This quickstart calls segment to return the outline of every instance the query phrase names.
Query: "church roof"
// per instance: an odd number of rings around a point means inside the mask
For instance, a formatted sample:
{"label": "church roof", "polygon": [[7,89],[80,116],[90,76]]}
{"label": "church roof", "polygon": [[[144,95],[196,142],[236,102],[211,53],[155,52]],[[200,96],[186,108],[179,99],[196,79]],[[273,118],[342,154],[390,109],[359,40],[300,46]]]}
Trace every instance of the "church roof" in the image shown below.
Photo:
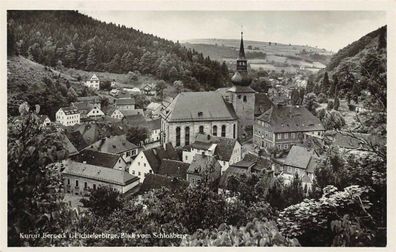
{"label": "church roof", "polygon": [[165,119],[170,122],[197,121],[205,121],[228,120],[236,120],[237,118],[236,114],[232,105],[227,103],[223,98],[221,94],[217,92],[181,92],[163,112]]}
{"label": "church roof", "polygon": [[244,45],[243,40],[243,32],[241,32],[241,37],[240,46],[239,55],[238,59],[245,59]]}

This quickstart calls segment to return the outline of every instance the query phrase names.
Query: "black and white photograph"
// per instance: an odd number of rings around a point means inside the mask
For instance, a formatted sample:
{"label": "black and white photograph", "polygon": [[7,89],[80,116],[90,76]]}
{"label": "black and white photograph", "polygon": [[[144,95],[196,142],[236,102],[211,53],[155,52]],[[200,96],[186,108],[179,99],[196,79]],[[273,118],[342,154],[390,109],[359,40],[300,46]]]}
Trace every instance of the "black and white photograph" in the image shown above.
{"label": "black and white photograph", "polygon": [[7,144],[4,148],[3,173],[5,198],[2,202],[6,217],[4,249],[19,247],[332,247],[366,247],[388,249],[392,237],[389,232],[389,199],[387,191],[387,87],[388,11],[384,9],[295,9],[210,9],[145,9],[123,8],[109,2],[113,9],[95,8],[94,4],[71,8],[13,8],[4,9],[4,70],[4,107]]}

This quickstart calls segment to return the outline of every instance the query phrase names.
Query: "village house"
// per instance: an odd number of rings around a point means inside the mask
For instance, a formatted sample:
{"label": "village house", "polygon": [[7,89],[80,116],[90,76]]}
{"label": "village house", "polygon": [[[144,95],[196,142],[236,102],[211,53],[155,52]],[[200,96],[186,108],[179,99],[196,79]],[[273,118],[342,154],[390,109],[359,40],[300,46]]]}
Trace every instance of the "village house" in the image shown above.
{"label": "village house", "polygon": [[128,93],[133,95],[137,95],[141,94],[141,90],[139,88],[135,87],[133,88],[123,88],[123,91],[128,92]]}
{"label": "village house", "polygon": [[116,108],[120,110],[135,110],[135,99],[131,98],[120,98],[116,100],[115,103]]}
{"label": "village house", "polygon": [[158,174],[163,175],[170,177],[178,178],[178,179],[186,181],[187,179],[187,171],[190,165],[189,163],[185,163],[181,161],[177,160],[175,160],[163,159],[160,166],[158,173]]}
{"label": "village house", "polygon": [[98,77],[97,77],[95,73],[90,79],[91,80],[89,80],[85,82],[85,86],[86,86],[93,89],[98,90],[99,90],[100,86],[100,81]]}
{"label": "village house", "polygon": [[284,162],[282,175],[285,179],[286,184],[290,183],[296,173],[302,181],[302,185],[306,192],[306,193],[311,190],[314,177],[314,172],[319,162],[319,155],[312,149],[307,149],[306,147],[294,145],[290,150]]}
{"label": "village house", "polygon": [[156,89],[156,85],[153,83],[149,84],[146,84],[142,89],[144,94],[150,96],[156,96],[157,94]]}
{"label": "village house", "polygon": [[179,158],[177,154],[171,143],[167,143],[162,146],[142,151],[139,154],[133,161],[129,168],[129,172],[130,174],[138,176],[142,183],[147,174],[157,174],[159,170],[161,164],[163,159],[178,160]]}
{"label": "village house", "polygon": [[125,171],[127,166],[127,164],[125,160],[120,155],[94,151],[87,149],[88,150],[83,150],[79,153],[78,154],[71,157],[71,160],[82,163],[87,164],[98,166]]}
{"label": "village house", "polygon": [[47,115],[38,115],[41,127],[45,127],[50,125],[51,123],[51,121]]}
{"label": "village house", "polygon": [[89,190],[91,189],[95,190],[100,186],[108,186],[118,191],[123,194],[136,187],[139,183],[139,179],[125,171],[101,166],[93,165],[86,163],[77,162],[70,159],[63,162],[65,167],[62,173],[65,192],[70,194],[84,196],[89,195]]}
{"label": "village house", "polygon": [[304,133],[311,133],[315,135],[321,136],[325,130],[319,119],[316,117],[304,107],[298,106],[278,106],[274,106],[258,117],[255,121],[253,133],[253,144],[261,148],[275,148],[287,150],[295,144],[303,142],[304,138]]}
{"label": "village house", "polygon": [[83,97],[77,97],[77,102],[82,102],[93,105],[99,108],[100,110],[101,108],[101,97],[99,96],[87,96]]}
{"label": "village house", "polygon": [[77,102],[71,103],[71,106],[76,108],[79,112],[80,114],[80,118],[100,118],[105,116],[105,115],[98,105],[85,102],[81,101],[83,102]]}
{"label": "village house", "polygon": [[87,149],[106,153],[117,154],[121,156],[128,163],[130,163],[133,159],[133,158],[137,156],[139,151],[139,147],[134,144],[130,142],[126,139],[126,135],[120,135],[116,136],[112,136],[103,138],[94,143],[90,145]]}
{"label": "village house", "polygon": [[201,155],[195,155],[193,160],[190,165],[187,171],[187,180],[191,186],[196,186],[200,183],[203,183],[207,185],[212,188],[218,188],[218,184],[221,176],[221,167],[218,161],[215,157],[211,156]]}
{"label": "village house", "polygon": [[109,115],[110,113],[110,117],[116,119],[120,120],[126,117],[128,117],[138,115],[143,115],[144,113],[142,109],[135,109],[131,110],[127,109],[119,109],[117,108],[113,110],[110,110]]}
{"label": "village house", "polygon": [[222,173],[231,165],[241,160],[242,152],[241,145],[237,139],[226,138],[222,137],[214,137],[209,134],[198,134],[195,140],[191,145],[187,146],[183,149],[182,160],[187,163],[192,163],[193,159],[196,154],[203,154],[209,156],[215,156],[221,166]]}
{"label": "village house", "polygon": [[161,111],[164,108],[160,103],[152,102],[147,106],[146,111],[146,115],[151,118],[158,118],[160,117]]}
{"label": "village house", "polygon": [[74,107],[61,107],[56,113],[56,122],[57,122],[65,126],[71,126],[76,124],[80,124],[80,114],[76,108]]}
{"label": "village house", "polygon": [[229,178],[233,176],[239,180],[242,176],[249,177],[255,175],[259,177],[266,176],[270,178],[274,176],[274,167],[270,159],[269,159],[249,153],[247,153],[242,160],[233,164],[229,166],[229,168],[222,174],[219,185],[221,189],[227,190]]}
{"label": "village house", "polygon": [[145,177],[143,182],[140,187],[140,192],[146,192],[151,190],[156,189],[166,188],[172,191],[179,190],[179,191],[184,190],[189,186],[188,182],[184,180],[174,177],[158,174],[147,174]]}

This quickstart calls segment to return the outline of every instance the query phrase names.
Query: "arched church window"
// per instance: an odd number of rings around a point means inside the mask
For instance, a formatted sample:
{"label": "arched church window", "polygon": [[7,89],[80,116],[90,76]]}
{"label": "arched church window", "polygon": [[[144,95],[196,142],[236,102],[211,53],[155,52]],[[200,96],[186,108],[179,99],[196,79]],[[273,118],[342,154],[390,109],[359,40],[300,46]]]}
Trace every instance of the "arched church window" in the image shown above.
{"label": "arched church window", "polygon": [[222,125],[221,132],[221,137],[225,137],[226,135],[226,125]]}
{"label": "arched church window", "polygon": [[186,126],[188,127],[185,127],[185,145],[189,145],[190,141],[190,127]]}
{"label": "arched church window", "polygon": [[180,127],[177,127],[176,130],[176,146],[180,146],[180,135],[181,131]]}
{"label": "arched church window", "polygon": [[199,132],[200,134],[204,134],[204,126],[199,126]]}
{"label": "arched church window", "polygon": [[217,136],[217,127],[218,126],[214,125],[212,130],[212,134],[213,136]]}

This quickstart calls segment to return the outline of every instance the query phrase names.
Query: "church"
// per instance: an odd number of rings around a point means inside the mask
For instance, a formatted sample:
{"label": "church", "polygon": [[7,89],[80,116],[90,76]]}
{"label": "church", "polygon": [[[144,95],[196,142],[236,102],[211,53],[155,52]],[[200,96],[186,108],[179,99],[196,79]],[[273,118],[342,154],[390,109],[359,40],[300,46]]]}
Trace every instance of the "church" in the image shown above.
{"label": "church", "polygon": [[176,147],[182,147],[191,144],[195,138],[197,134],[208,134],[215,136],[237,139],[241,137],[247,127],[253,127],[254,120],[255,98],[255,91],[250,87],[251,79],[248,74],[248,70],[247,60],[245,56],[243,40],[243,33],[241,33],[241,37],[239,53],[237,60],[237,65],[235,73],[231,79],[233,86],[229,88],[223,88],[216,91],[200,92],[183,92],[176,96],[170,105],[161,112],[161,130],[162,134],[161,138],[163,143],[171,142]]}

